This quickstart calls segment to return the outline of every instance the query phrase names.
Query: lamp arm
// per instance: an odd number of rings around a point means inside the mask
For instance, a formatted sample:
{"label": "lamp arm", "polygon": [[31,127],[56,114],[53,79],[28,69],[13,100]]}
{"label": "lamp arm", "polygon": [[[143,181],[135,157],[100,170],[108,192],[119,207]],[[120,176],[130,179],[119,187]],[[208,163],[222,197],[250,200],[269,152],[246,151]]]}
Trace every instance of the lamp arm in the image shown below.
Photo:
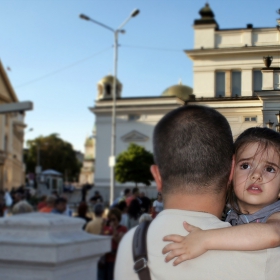
{"label": "lamp arm", "polygon": [[116,31],[112,28],[108,26],[97,21],[90,18],[89,17],[89,21],[90,21],[107,29],[113,32],[114,32]]}

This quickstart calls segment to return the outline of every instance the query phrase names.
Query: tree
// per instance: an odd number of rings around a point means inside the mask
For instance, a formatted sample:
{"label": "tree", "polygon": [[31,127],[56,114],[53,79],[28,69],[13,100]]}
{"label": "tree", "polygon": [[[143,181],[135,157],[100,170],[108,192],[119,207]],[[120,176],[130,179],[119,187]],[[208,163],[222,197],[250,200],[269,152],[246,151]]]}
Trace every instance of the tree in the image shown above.
{"label": "tree", "polygon": [[136,187],[138,183],[142,183],[148,186],[152,184],[150,182],[154,180],[152,175],[150,171],[150,167],[154,162],[153,158],[153,154],[146,150],[142,147],[133,143],[131,143],[126,151],[122,152],[117,158],[115,169],[116,180],[121,183],[130,182],[135,182]]}
{"label": "tree", "polygon": [[37,165],[38,155],[40,156],[40,164],[43,170],[49,169],[53,169],[62,173],[68,180],[72,180],[78,177],[80,171],[81,165],[78,161],[74,150],[71,144],[59,138],[58,134],[52,134],[45,137],[41,136],[27,142],[28,149],[26,149],[24,155],[26,166],[26,172],[30,172],[34,173],[36,165]]}

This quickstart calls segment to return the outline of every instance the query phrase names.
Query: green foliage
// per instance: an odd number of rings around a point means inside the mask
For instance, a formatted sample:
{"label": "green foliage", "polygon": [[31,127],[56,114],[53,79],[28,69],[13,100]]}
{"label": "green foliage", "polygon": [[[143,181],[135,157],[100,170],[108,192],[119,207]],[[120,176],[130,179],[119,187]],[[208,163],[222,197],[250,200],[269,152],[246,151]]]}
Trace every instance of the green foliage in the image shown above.
{"label": "green foliage", "polygon": [[58,137],[58,134],[52,134],[45,137],[41,136],[33,140],[29,140],[27,143],[28,149],[24,153],[24,158],[27,168],[26,172],[30,172],[34,173],[38,158],[38,153],[40,156],[40,165],[42,166],[42,170],[53,169],[62,173],[65,179],[70,180],[78,179],[79,174],[81,166],[76,157],[76,155],[71,144],[65,141]]}
{"label": "green foliage", "polygon": [[146,149],[133,143],[131,143],[126,151],[122,152],[117,158],[117,160],[115,168],[115,172],[116,180],[121,183],[130,182],[135,182],[137,187],[137,183],[142,183],[148,186],[152,184],[150,182],[154,180],[150,171],[150,167],[154,162],[153,158],[153,154],[145,150]]}

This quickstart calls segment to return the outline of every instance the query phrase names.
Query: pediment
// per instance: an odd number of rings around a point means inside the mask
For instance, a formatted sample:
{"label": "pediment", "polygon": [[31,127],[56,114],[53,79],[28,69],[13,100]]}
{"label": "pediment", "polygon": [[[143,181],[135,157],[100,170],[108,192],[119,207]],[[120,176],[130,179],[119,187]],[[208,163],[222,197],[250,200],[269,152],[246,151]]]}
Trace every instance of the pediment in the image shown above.
{"label": "pediment", "polygon": [[122,141],[127,142],[144,142],[148,140],[149,138],[149,137],[135,130],[132,131],[126,134],[121,137]]}

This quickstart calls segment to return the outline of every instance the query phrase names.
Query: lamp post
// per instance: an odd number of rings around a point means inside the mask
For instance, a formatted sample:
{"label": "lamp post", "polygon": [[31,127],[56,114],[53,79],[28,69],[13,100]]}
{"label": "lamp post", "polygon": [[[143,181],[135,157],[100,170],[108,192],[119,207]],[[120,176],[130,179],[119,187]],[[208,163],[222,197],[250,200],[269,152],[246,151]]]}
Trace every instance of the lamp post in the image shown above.
{"label": "lamp post", "polygon": [[113,89],[113,93],[112,116],[112,121],[111,144],[111,155],[109,158],[109,165],[111,169],[110,174],[110,205],[113,203],[114,199],[115,176],[115,165],[116,159],[115,161],[116,151],[116,96],[117,78],[117,74],[118,52],[118,34],[120,33],[124,33],[126,32],[122,29],[127,22],[133,17],[137,16],[139,14],[140,10],[136,9],[130,15],[117,29],[114,29],[104,24],[92,19],[84,14],[80,14],[80,18],[85,20],[90,21],[105,28],[110,31],[113,32],[114,36],[114,72]]}

